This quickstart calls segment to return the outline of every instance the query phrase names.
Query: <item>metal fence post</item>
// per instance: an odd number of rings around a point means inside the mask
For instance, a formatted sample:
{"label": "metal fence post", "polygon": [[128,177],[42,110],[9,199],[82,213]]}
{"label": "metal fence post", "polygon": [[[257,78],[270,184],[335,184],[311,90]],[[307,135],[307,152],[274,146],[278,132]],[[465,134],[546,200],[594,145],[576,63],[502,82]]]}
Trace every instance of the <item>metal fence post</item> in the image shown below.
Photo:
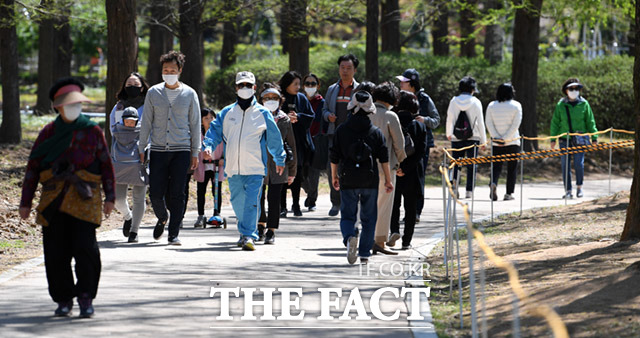
{"label": "metal fence post", "polygon": [[[609,176],[608,189],[608,193],[611,194],[611,187],[612,167],[612,149],[613,148],[609,147]],[[610,130],[610,145],[613,141],[613,127],[611,127]]]}
{"label": "metal fence post", "polygon": [[[520,160],[520,177],[521,175],[520,184],[520,215],[518,216],[522,216],[523,208],[523,179],[524,171],[523,169],[525,160]],[[521,137],[520,148],[520,154],[524,153],[523,152],[523,147],[524,141]]]}

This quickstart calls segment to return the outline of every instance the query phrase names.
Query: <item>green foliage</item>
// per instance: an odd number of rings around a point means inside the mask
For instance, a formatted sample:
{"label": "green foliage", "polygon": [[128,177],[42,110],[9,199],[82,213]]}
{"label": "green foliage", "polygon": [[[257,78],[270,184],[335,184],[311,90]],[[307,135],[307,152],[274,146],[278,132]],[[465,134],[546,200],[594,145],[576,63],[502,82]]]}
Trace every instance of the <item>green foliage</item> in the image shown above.
{"label": "green foliage", "polygon": [[[633,65],[633,58],[626,56],[609,56],[589,61],[580,57],[565,59],[540,59],[538,77],[538,129],[540,133],[548,133],[550,120],[556,103],[562,96],[560,89],[563,82],[570,76],[576,76],[586,85],[582,95],[589,101],[594,113],[598,129],[605,129],[611,126],[622,129],[634,130],[632,73]],[[406,50],[401,55],[391,54],[381,54],[379,61],[380,81],[393,81],[397,84],[395,76],[401,74],[405,68],[415,68],[420,72],[422,85],[434,101],[443,121],[446,119],[446,112],[450,99],[457,94],[458,81],[465,75],[472,75],[478,82],[479,93],[476,94],[486,108],[489,103],[495,99],[495,93],[499,84],[511,81],[511,62],[508,61],[492,66],[483,58],[472,58],[436,57]],[[252,61],[240,62],[227,69],[214,72],[207,80],[206,93],[210,104],[215,107],[222,107],[236,100],[232,82],[237,71],[246,70],[254,72],[260,85],[266,81],[278,81],[281,75],[288,70],[288,56],[280,56],[256,59]],[[318,44],[310,53],[310,69],[319,76],[321,83],[320,93],[325,93],[328,86],[336,82],[338,78],[336,61],[339,55],[350,52],[356,54],[361,62],[355,77],[359,80],[364,80],[364,48],[360,45],[356,44],[349,50]]]}

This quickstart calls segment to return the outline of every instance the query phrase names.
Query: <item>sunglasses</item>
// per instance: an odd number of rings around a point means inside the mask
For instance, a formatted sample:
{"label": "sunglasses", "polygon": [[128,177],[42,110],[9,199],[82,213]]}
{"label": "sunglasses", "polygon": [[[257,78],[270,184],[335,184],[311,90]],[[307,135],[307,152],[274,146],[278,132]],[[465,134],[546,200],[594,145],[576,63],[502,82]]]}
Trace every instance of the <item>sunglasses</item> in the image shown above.
{"label": "sunglasses", "polygon": [[240,89],[241,88],[253,88],[254,85],[250,83],[238,83],[240,84],[236,84],[236,87]]}
{"label": "sunglasses", "polygon": [[568,90],[577,91],[581,89],[578,87],[569,87],[567,88]]}
{"label": "sunglasses", "polygon": [[304,85],[308,87],[312,87],[317,86],[318,83],[316,82],[304,82]]}

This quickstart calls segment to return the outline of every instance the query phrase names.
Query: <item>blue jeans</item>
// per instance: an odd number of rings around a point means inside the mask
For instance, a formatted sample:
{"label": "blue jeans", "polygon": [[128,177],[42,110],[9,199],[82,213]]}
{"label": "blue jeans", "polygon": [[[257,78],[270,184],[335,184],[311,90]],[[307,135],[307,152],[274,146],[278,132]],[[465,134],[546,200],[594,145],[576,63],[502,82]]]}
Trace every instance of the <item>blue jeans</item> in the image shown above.
{"label": "blue jeans", "polygon": [[[185,204],[185,188],[187,177],[187,171],[190,165],[190,152],[186,151],[176,152],[162,152],[152,151],[150,157],[150,196],[153,209],[156,216],[159,220],[165,220],[169,218],[167,211],[167,207],[171,215],[170,216],[168,229],[169,233],[169,237],[177,237],[179,233],[179,227],[183,219]],[[171,196],[165,200],[165,195]]]}
{"label": "blue jeans", "polygon": [[259,238],[257,232],[257,224],[260,213],[260,201],[261,197],[263,180],[264,176],[260,175],[234,175],[228,178],[230,193],[231,197],[230,200],[238,221],[238,230],[242,236],[250,237],[256,240]]}
{"label": "blue jeans", "polygon": [[[576,173],[576,186],[583,186],[584,172],[584,159],[585,153],[579,153],[575,154],[569,155],[569,163],[573,157],[573,163],[574,169]],[[565,192],[571,192],[572,188],[571,175],[571,170],[567,170],[566,166],[567,162],[567,155],[563,155],[561,158],[561,162],[563,183],[565,187]],[[560,148],[567,148],[567,142],[564,138],[559,140]]]}
{"label": "blue jeans", "polygon": [[374,243],[375,230],[377,219],[377,203],[378,189],[346,189],[340,191],[341,202],[340,207],[341,220],[340,221],[340,226],[343,238],[343,242],[345,246],[349,238],[356,235],[355,227],[357,218],[358,202],[360,202],[362,209],[360,212],[360,219],[362,223],[362,231],[360,235],[359,246],[359,257],[369,257],[371,254],[371,249]]}

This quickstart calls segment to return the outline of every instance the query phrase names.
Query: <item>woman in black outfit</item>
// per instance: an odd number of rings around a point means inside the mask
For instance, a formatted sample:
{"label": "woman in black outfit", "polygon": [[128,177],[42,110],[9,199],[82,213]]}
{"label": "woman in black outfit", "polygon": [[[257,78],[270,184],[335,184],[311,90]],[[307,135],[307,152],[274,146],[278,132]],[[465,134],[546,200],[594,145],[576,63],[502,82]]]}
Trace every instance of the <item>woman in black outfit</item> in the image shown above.
{"label": "woman in black outfit", "polygon": [[[407,158],[400,163],[400,168],[397,172],[396,190],[395,194],[390,226],[391,234],[390,238],[387,244],[391,247],[395,246],[396,241],[402,238],[402,249],[406,250],[410,248],[416,220],[416,211],[418,199],[421,195],[420,173],[424,173],[423,163],[422,159],[427,149],[427,133],[425,125],[416,120],[419,109],[419,103],[417,97],[412,93],[404,90],[400,92],[398,103],[393,109],[398,115],[404,135],[409,135],[413,144],[413,151],[410,145],[405,144],[405,150],[407,153]],[[399,223],[401,198],[404,198],[405,223],[403,236],[400,235]]]}

